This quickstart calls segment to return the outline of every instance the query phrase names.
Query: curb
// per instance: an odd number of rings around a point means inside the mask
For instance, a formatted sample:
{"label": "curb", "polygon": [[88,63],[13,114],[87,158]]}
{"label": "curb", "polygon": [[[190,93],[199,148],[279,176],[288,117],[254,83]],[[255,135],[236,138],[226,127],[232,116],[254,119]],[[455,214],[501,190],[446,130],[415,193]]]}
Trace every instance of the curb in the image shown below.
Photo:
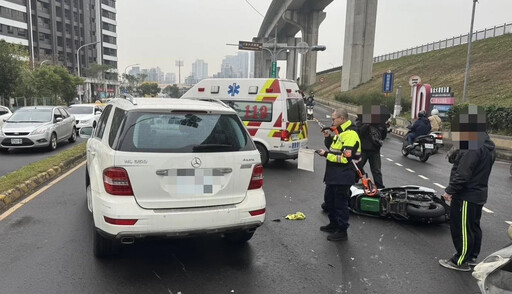
{"label": "curb", "polygon": [[22,184],[20,184],[13,188],[0,194],[0,211],[4,210],[17,201],[22,198],[28,195],[39,188],[66,171],[77,165],[81,162],[87,157],[85,152],[82,154],[80,154],[63,162],[56,166],[29,179]]}

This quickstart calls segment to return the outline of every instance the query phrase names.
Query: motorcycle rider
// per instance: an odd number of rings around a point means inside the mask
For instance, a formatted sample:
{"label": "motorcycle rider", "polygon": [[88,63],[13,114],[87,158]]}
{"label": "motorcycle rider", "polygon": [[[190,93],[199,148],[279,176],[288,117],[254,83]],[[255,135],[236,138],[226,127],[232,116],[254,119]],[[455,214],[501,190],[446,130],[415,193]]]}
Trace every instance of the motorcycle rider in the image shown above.
{"label": "motorcycle rider", "polygon": [[426,135],[430,132],[431,128],[431,126],[430,122],[426,116],[426,111],[422,110],[417,113],[418,118],[410,128],[410,132],[407,136],[408,142],[408,146],[405,148],[409,149],[412,148],[413,143],[415,138],[419,137],[420,136]]}
{"label": "motorcycle rider", "polygon": [[312,92],[306,99],[306,106],[314,106],[315,102],[314,104],[314,95]]}
{"label": "motorcycle rider", "polygon": [[434,132],[442,131],[442,121],[440,117],[438,116],[439,112],[437,109],[433,109],[431,112],[431,116],[428,117],[429,120],[431,125],[431,131]]}

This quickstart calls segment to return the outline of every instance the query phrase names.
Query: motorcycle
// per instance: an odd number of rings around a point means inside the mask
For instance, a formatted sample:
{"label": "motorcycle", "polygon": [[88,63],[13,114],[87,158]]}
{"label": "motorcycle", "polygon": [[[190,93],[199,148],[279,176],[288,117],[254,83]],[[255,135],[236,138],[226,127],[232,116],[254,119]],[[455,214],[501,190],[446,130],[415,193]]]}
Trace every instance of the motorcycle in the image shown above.
{"label": "motorcycle", "polygon": [[450,208],[443,198],[436,195],[434,190],[426,187],[410,185],[380,189],[377,194],[373,196],[369,196],[362,184],[356,184],[351,187],[350,209],[353,213],[357,214],[381,217],[390,217],[397,220],[406,220],[432,223],[447,222],[450,217]]}
{"label": "motorcycle", "polygon": [[432,151],[432,154],[434,154],[438,153],[439,149],[443,147],[444,146],[443,141],[443,137],[442,132],[438,131],[434,131],[429,134],[434,138],[435,142],[434,143],[434,147]]}
{"label": "motorcycle", "polygon": [[401,151],[403,156],[407,156],[411,154],[419,158],[421,162],[426,162],[431,154],[434,154],[435,139],[431,134],[419,136],[414,139],[412,147],[407,148],[408,142],[407,137],[410,132],[408,132],[403,139],[403,145]]}
{"label": "motorcycle", "polygon": [[307,105],[306,104],[306,108],[307,120],[313,120],[314,116],[313,115],[313,105],[311,104]]}

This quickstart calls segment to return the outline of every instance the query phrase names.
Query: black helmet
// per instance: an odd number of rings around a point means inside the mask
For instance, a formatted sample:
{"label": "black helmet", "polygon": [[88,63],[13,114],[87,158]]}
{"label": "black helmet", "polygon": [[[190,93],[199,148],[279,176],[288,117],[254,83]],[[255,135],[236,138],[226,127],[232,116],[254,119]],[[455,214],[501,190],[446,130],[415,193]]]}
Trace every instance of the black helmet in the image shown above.
{"label": "black helmet", "polygon": [[418,117],[419,118],[427,116],[426,115],[426,114],[425,110],[420,110],[422,111],[419,111],[417,115]]}

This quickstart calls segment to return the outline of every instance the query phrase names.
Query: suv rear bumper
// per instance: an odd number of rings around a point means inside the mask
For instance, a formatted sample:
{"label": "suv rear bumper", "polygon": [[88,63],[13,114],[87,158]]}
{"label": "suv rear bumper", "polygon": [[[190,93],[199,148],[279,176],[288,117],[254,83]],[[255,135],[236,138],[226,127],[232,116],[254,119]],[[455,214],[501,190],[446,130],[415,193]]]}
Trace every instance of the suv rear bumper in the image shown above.
{"label": "suv rear bumper", "polygon": [[[103,236],[115,238],[132,237],[138,238],[147,237],[175,237],[219,233],[254,229],[263,224],[265,217],[265,213],[253,216],[248,212],[263,209],[267,206],[263,189],[247,190],[247,194],[242,202],[236,204],[207,207],[203,207],[168,209],[161,209],[157,210],[140,208],[134,197],[119,196],[93,197],[94,224],[96,228]],[[137,220],[134,225],[114,225],[105,221],[105,217],[113,219],[128,219]]]}

